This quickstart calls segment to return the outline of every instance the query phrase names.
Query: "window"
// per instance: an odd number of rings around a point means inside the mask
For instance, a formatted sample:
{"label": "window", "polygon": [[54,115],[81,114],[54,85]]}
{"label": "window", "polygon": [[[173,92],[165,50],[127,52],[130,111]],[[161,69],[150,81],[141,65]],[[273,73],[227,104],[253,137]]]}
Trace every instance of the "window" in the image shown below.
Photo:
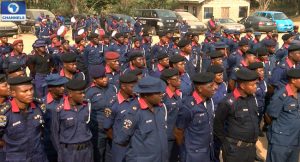
{"label": "window", "polygon": [[187,12],[188,12],[188,8],[190,8],[188,6],[184,6],[184,11]]}
{"label": "window", "polygon": [[197,17],[197,7],[193,7],[193,15]]}
{"label": "window", "polygon": [[241,6],[243,7],[239,7],[239,17],[247,17],[248,15],[248,7],[246,6]]}
{"label": "window", "polygon": [[210,19],[213,15],[213,7],[204,7],[204,19]]}

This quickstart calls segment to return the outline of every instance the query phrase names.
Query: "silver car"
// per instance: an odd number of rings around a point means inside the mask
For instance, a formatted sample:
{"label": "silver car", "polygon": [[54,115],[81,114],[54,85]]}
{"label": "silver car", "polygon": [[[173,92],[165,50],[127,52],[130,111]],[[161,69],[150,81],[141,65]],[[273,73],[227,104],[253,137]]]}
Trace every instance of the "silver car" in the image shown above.
{"label": "silver car", "polygon": [[11,22],[2,22],[1,20],[0,25],[0,35],[6,36],[10,36],[17,35],[19,30],[19,28],[15,23]]}
{"label": "silver car", "polygon": [[233,20],[229,18],[215,18],[216,24],[220,26],[221,26],[222,31],[223,30],[225,29],[232,30],[236,30],[242,32],[246,31],[245,30],[245,26],[242,24],[238,23]]}

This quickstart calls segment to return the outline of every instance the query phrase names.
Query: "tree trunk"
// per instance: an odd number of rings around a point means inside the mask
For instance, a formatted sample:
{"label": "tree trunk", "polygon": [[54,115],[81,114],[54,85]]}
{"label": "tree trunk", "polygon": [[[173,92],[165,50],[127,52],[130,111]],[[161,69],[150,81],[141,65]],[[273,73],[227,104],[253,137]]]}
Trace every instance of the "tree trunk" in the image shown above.
{"label": "tree trunk", "polygon": [[79,12],[77,2],[77,0],[69,0],[70,3],[72,7],[73,14],[78,14]]}

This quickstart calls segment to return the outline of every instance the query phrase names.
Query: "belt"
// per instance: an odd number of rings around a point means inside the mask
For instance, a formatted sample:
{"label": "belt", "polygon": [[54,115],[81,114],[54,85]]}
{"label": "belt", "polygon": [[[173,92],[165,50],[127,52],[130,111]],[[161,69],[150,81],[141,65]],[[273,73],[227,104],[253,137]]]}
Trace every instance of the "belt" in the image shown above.
{"label": "belt", "polygon": [[255,143],[244,142],[244,141],[239,140],[228,137],[225,137],[225,139],[229,142],[234,144],[239,147],[248,147],[255,146]]}
{"label": "belt", "polygon": [[40,36],[43,38],[50,38],[50,36]]}
{"label": "belt", "polygon": [[70,148],[76,150],[81,150],[85,149],[91,145],[90,141],[87,141],[89,142],[85,142],[76,144],[69,144],[61,143],[62,147],[66,148]]}

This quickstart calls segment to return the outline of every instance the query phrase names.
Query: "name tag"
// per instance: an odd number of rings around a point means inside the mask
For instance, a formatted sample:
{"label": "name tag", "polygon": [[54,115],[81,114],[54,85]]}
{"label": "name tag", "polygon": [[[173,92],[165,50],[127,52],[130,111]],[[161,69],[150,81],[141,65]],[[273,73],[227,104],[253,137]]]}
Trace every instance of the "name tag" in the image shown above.
{"label": "name tag", "polygon": [[67,118],[67,120],[73,120],[73,117],[69,117],[71,118]]}
{"label": "name tag", "polygon": [[125,112],[127,110],[123,110],[120,112],[121,114]]}
{"label": "name tag", "polygon": [[176,102],[170,104],[175,105],[176,105]]}
{"label": "name tag", "polygon": [[18,122],[13,123],[13,127],[14,126],[21,124],[21,121],[16,121]]}
{"label": "name tag", "polygon": [[296,105],[295,104],[291,104],[290,106],[295,107]]}
{"label": "name tag", "polygon": [[247,109],[243,109],[244,112],[247,112],[249,110]]}
{"label": "name tag", "polygon": [[101,96],[101,93],[99,93],[95,96]]}
{"label": "name tag", "polygon": [[151,123],[153,121],[151,120],[147,120],[146,123]]}
{"label": "name tag", "polygon": [[202,113],[198,115],[201,117],[205,115],[206,114]]}

